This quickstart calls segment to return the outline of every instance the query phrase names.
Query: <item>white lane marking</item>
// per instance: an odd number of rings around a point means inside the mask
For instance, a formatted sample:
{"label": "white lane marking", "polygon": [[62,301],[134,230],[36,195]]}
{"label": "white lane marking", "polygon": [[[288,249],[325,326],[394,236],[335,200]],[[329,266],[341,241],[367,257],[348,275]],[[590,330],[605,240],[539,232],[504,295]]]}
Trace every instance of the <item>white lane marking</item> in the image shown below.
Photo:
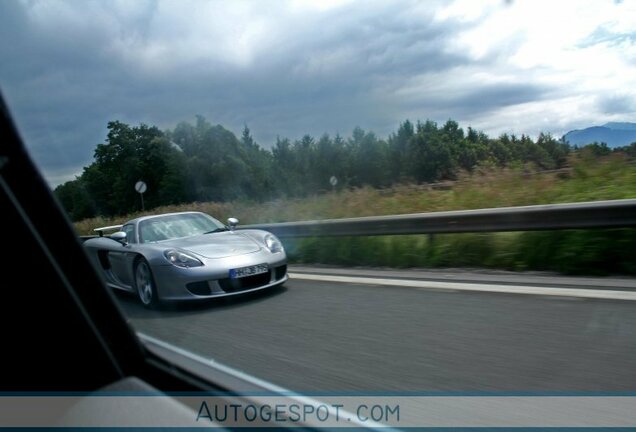
{"label": "white lane marking", "polygon": [[600,299],[623,300],[636,301],[636,292],[632,291],[601,290],[564,288],[503,285],[476,283],[467,283],[396,279],[391,279],[326,275],[294,273],[289,273],[290,279],[359,284],[408,287],[466,291],[489,292],[499,293],[570,297]]}

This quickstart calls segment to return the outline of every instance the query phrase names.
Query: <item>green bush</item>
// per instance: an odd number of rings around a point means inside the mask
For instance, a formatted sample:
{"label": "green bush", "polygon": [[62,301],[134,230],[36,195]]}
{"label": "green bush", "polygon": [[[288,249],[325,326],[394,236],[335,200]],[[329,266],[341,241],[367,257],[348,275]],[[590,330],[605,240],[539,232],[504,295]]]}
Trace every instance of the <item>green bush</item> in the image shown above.
{"label": "green bush", "polygon": [[311,238],[296,241],[291,249],[286,243],[291,261],[297,263],[315,263],[348,266],[373,266],[399,268],[422,267],[480,267],[513,270],[538,270],[555,271],[567,274],[585,274],[592,275],[623,274],[636,275],[636,229],[613,229],[609,230],[575,230],[517,233],[497,233],[388,236],[368,237]]}

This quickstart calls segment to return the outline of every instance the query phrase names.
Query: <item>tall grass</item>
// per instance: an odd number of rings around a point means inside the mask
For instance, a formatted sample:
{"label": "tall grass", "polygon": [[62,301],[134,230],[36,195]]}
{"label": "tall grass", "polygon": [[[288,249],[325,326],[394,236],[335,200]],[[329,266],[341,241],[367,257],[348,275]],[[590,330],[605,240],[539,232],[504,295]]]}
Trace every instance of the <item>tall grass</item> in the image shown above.
{"label": "tall grass", "polygon": [[[239,217],[242,223],[258,223],[470,209],[629,198],[636,198],[636,166],[619,153],[603,159],[582,155],[572,157],[569,171],[541,173],[526,167],[499,169],[482,168],[471,174],[462,175],[450,188],[439,189],[420,185],[401,185],[385,190],[365,188],[332,192],[300,199],[284,199],[263,203],[240,201],[225,203],[196,203],[156,208],[148,213],[194,210],[206,212],[222,220],[230,216]],[[353,266],[423,267],[469,266],[517,270],[548,270],[577,274],[636,274],[636,229],[614,230],[577,230],[521,233],[422,235],[345,238],[316,238],[285,241],[291,260],[301,263],[320,263]],[[75,223],[79,234],[90,234],[94,227],[121,223],[142,213],[114,218],[96,218]]]}

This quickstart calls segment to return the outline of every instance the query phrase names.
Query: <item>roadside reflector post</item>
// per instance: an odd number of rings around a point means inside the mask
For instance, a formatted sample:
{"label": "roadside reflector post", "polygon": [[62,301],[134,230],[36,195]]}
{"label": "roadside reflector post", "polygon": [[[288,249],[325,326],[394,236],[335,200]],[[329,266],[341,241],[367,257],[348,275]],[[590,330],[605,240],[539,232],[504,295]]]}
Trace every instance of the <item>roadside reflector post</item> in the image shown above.
{"label": "roadside reflector post", "polygon": [[147,189],[147,187],[146,183],[141,180],[137,181],[134,187],[136,191],[140,194],[141,202],[141,210],[144,211],[144,204],[143,195]]}
{"label": "roadside reflector post", "polygon": [[332,187],[332,192],[336,191],[335,190],[336,185],[338,184],[338,179],[334,176],[336,175],[332,175],[329,180],[330,183]]}

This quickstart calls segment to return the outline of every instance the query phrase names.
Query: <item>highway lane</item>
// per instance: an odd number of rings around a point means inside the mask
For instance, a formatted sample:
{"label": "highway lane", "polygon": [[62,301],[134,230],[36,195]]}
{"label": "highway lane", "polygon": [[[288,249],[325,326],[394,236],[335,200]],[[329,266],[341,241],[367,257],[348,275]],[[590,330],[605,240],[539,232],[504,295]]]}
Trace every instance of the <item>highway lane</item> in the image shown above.
{"label": "highway lane", "polygon": [[571,391],[636,391],[636,302],[628,301],[441,290],[298,280],[290,280],[282,288],[259,294],[158,311],[147,311],[131,297],[120,294],[121,304],[134,327],[147,334],[226,364],[294,391]]}

